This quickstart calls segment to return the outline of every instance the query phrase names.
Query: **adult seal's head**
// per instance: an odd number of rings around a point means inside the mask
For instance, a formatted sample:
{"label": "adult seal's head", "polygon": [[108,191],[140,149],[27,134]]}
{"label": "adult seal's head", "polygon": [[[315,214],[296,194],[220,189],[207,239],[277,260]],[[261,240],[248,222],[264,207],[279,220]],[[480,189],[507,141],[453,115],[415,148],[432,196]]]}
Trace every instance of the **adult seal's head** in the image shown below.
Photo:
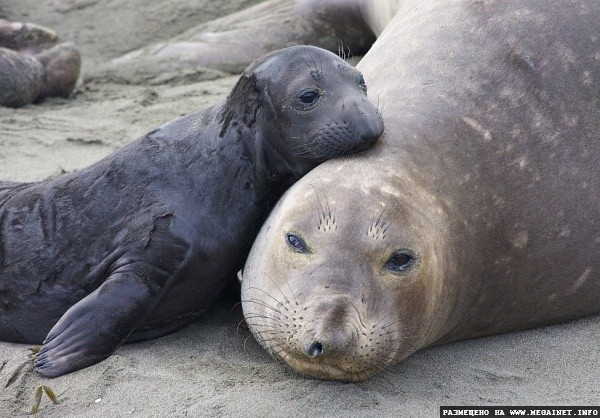
{"label": "adult seal's head", "polygon": [[357,158],[337,160],[338,164],[326,164],[313,171],[293,187],[277,205],[258,236],[244,270],[242,289],[245,316],[256,338],[270,353],[304,374],[320,378],[347,381],[360,381],[378,373],[394,360],[406,356],[430,342],[431,335],[437,335],[435,318],[443,316],[447,306],[443,298],[427,297],[444,292],[445,271],[448,267],[444,229],[445,222],[431,196],[421,195],[401,186],[407,180],[397,173],[392,159],[382,160],[375,177],[367,174],[368,165]]}
{"label": "adult seal's head", "polygon": [[294,46],[268,54],[252,63],[243,74],[226,102],[222,116],[224,122],[219,136],[228,134],[239,135],[243,129],[253,128],[255,123],[260,125],[253,130],[261,133],[261,142],[253,145],[258,148],[256,157],[265,161],[271,177],[289,173],[296,179],[327,159],[363,150],[373,144],[383,134],[383,121],[378,111],[367,98],[367,88],[362,74],[339,57],[332,53],[319,48],[308,46]]}

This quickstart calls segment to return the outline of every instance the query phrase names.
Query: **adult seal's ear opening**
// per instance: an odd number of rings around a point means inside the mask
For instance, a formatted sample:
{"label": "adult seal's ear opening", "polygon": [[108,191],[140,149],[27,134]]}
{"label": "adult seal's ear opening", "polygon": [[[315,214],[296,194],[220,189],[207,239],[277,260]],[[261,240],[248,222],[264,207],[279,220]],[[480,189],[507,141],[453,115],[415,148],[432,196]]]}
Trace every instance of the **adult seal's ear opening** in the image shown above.
{"label": "adult seal's ear opening", "polygon": [[228,98],[212,107],[168,122],[86,169],[51,180],[26,184],[0,182],[0,295],[0,336],[1,340],[43,345],[35,360],[35,369],[49,378],[86,367],[108,357],[121,343],[157,337],[177,330],[194,319],[209,306],[241,268],[259,228],[275,200],[293,182],[326,159],[364,149],[375,142],[384,129],[378,110],[368,101],[361,74],[332,53],[312,47],[297,47],[275,52],[255,62],[240,79]]}

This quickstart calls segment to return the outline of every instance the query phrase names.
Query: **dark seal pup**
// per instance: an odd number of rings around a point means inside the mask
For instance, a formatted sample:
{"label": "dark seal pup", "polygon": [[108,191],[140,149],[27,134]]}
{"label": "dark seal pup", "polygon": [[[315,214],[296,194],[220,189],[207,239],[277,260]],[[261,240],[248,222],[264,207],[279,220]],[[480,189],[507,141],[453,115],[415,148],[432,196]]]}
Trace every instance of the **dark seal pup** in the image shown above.
{"label": "dark seal pup", "polygon": [[243,309],[254,335],[271,353],[302,373],[320,378],[351,381],[364,380],[419,349],[437,344],[550,324],[600,312],[600,2],[596,0],[489,0],[482,1],[408,0],[359,65],[381,106],[386,128],[385,138],[363,155],[331,161],[316,168],[288,191],[265,223],[248,258],[242,284]]}
{"label": "dark seal pup", "polygon": [[285,188],[320,163],[328,159],[368,148],[383,132],[383,122],[376,108],[368,101],[363,76],[335,54],[313,47],[291,47],[260,58],[246,70],[225,102],[165,124],[86,169],[52,180],[29,184],[5,183],[0,184],[0,339],[11,342],[44,343],[34,365],[43,376],[58,376],[93,364],[109,356],[123,342],[158,337],[182,327],[205,310],[241,266],[264,217]]}

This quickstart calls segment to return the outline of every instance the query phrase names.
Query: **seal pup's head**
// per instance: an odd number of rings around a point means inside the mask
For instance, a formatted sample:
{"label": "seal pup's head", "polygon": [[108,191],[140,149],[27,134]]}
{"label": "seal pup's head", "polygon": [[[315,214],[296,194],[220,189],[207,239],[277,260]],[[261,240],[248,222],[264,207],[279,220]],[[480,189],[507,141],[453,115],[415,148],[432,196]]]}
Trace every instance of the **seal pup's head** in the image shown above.
{"label": "seal pup's head", "polygon": [[443,332],[452,297],[448,297],[446,274],[451,268],[447,242],[448,234],[444,212],[435,197],[410,184],[410,176],[394,166],[392,157],[384,156],[375,176],[365,175],[365,159],[373,163],[373,152],[366,156],[337,159],[319,166],[291,188],[277,204],[258,235],[245,266],[242,281],[242,301],[245,318],[254,336],[274,357],[283,361],[301,373],[319,378],[346,381],[361,381],[379,373],[389,365],[432,343]]}
{"label": "seal pup's head", "polygon": [[251,128],[255,134],[252,152],[255,158],[264,159],[269,172],[300,177],[319,164],[329,159],[363,150],[374,144],[383,132],[383,120],[378,110],[367,98],[367,88],[362,74],[339,57],[328,51],[313,46],[293,46],[270,53],[253,62],[245,71],[229,96],[223,108],[221,122],[221,137],[231,132],[237,136],[245,129]]}

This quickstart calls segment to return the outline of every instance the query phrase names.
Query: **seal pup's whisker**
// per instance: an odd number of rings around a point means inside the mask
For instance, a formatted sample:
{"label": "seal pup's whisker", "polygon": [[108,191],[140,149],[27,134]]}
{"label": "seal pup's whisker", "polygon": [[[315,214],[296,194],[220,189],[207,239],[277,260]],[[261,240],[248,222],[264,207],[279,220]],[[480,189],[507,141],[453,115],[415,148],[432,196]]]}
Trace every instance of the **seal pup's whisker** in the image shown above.
{"label": "seal pup's whisker", "polygon": [[341,58],[345,60],[346,58],[344,55],[344,51],[342,39],[338,38],[338,50],[337,55]]}
{"label": "seal pup's whisker", "polygon": [[311,55],[310,54],[310,59],[312,60],[314,67],[315,74],[316,72],[317,74],[319,70],[316,62],[314,57]]}
{"label": "seal pup's whisker", "polygon": [[302,62],[304,62],[307,67],[309,70],[313,70],[313,69],[310,65],[306,60],[307,59],[301,58]]}

